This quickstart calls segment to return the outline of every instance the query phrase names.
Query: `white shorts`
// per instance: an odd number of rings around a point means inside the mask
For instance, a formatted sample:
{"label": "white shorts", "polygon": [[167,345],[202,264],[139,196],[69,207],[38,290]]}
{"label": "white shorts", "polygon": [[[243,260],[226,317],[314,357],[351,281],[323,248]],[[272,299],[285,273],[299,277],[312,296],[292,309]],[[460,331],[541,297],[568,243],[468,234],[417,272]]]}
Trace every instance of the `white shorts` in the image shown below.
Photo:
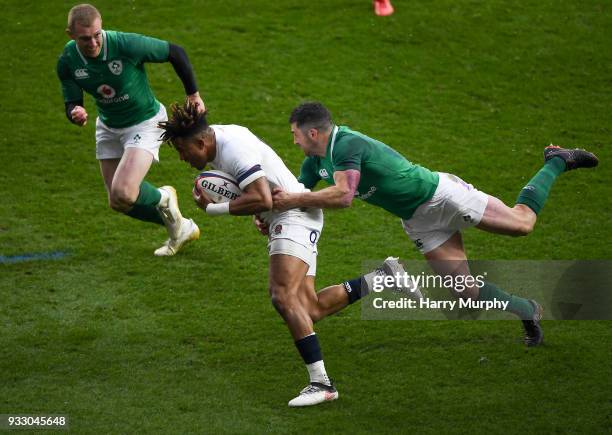
{"label": "white shorts", "polygon": [[135,148],[144,149],[152,154],[155,162],[159,162],[159,149],[161,145],[160,137],[163,130],[157,127],[158,122],[167,120],[167,114],[164,105],[160,103],[160,108],[158,112],[155,116],[136,125],[124,128],[113,128],[106,126],[98,117],[96,121],[96,157],[98,160],[109,159],[118,159],[122,157],[125,149],[130,147]]}
{"label": "white shorts", "polygon": [[307,276],[316,276],[316,265],[317,251],[312,249],[312,248],[299,243],[291,239],[278,238],[276,239],[271,239],[268,244],[269,254],[270,256],[275,255],[282,254],[296,257],[305,262],[308,266]]}
{"label": "white shorts", "polygon": [[309,209],[309,211],[304,213],[304,224],[300,224],[296,223],[295,210],[291,214],[290,219],[283,213],[278,214],[269,226],[269,239],[268,248],[270,256],[280,254],[288,255],[296,257],[305,262],[309,267],[307,275],[312,276],[316,275],[317,244],[320,237],[323,225],[323,215],[321,209]]}
{"label": "white shorts", "polygon": [[444,173],[439,173],[439,184],[432,198],[418,207],[410,219],[402,220],[404,230],[422,253],[427,253],[438,247],[448,240],[456,232],[466,228],[478,225],[482,218],[488,202],[488,195],[478,190],[455,175]]}

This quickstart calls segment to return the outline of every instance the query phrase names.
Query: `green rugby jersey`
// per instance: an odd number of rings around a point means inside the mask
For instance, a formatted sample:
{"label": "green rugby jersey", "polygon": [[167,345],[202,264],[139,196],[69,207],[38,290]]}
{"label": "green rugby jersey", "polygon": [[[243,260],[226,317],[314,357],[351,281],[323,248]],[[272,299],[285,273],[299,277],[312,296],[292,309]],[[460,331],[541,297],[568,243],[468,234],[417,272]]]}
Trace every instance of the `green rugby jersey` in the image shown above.
{"label": "green rugby jersey", "polygon": [[313,188],[321,178],[329,184],[334,184],[333,172],[354,169],[360,171],[361,177],[355,196],[371,204],[378,206],[403,219],[410,219],[417,207],[431,198],[436,190],[439,180],[438,174],[418,165],[412,163],[386,144],[354,131],[345,126],[335,127],[330,137],[324,157],[315,156],[307,157],[303,162],[299,179],[307,188]]}
{"label": "green rugby jersey", "polygon": [[86,58],[79,50],[74,40],[68,41],[57,63],[57,73],[60,80],[65,102],[82,100],[84,90],[95,98],[99,116],[103,123],[112,128],[122,128],[135,125],[156,115],[160,107],[150,87],[143,62],[167,62],[169,53],[169,42],[137,34],[112,31],[103,31],[101,53],[95,58]]}

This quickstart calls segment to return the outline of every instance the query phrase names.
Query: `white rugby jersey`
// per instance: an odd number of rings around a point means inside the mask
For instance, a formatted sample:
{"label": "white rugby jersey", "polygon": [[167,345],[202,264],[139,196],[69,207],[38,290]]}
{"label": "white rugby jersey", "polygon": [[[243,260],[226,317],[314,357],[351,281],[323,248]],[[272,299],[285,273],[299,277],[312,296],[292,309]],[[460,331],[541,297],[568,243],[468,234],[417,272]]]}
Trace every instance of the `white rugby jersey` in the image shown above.
{"label": "white rugby jersey", "polygon": [[269,183],[271,191],[274,187],[279,187],[288,192],[304,192],[305,188],[288,169],[275,151],[246,128],[238,125],[211,125],[216,137],[216,158],[210,164],[213,168],[223,171],[235,177],[241,189],[260,177],[265,176]]}
{"label": "white rugby jersey", "polygon": [[[261,140],[248,129],[238,125],[211,125],[216,137],[216,155],[214,160],[209,163],[212,168],[231,174],[237,180],[241,189],[260,177],[265,176],[270,186],[270,190],[279,187],[288,192],[299,193],[307,190],[288,169],[282,160],[273,149]],[[321,225],[322,223],[322,213],[320,209],[310,209],[306,212],[298,210],[292,210],[279,214],[262,214],[269,223],[277,218],[304,217],[308,220],[319,220],[314,215],[321,214]]]}

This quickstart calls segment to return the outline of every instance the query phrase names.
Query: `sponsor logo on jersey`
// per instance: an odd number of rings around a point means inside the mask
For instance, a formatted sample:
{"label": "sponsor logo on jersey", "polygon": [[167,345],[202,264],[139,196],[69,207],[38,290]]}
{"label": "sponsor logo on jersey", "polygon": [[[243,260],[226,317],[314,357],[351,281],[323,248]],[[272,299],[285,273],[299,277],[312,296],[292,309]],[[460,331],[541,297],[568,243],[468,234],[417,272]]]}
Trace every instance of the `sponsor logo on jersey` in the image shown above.
{"label": "sponsor logo on jersey", "polygon": [[116,75],[120,75],[122,72],[123,67],[122,62],[121,60],[114,60],[108,63],[109,70]]}
{"label": "sponsor logo on jersey", "polygon": [[274,231],[275,235],[280,235],[282,232],[282,226],[283,225],[279,224],[275,226]]}
{"label": "sponsor logo on jersey", "polygon": [[473,223],[474,221],[474,220],[471,215],[467,214],[468,215],[464,215],[463,218],[464,221],[469,223]]}
{"label": "sponsor logo on jersey", "polygon": [[75,70],[74,74],[76,79],[84,79],[89,78],[89,76],[88,72],[85,68],[81,68],[76,70]]}
{"label": "sponsor logo on jersey", "polygon": [[322,168],[324,169],[320,169],[319,172],[320,177],[325,178],[329,178],[329,175],[326,169]]}
{"label": "sponsor logo on jersey", "polygon": [[116,92],[114,88],[106,84],[102,84],[97,88],[97,92],[102,98],[97,100],[99,103],[104,104],[117,103],[129,100],[129,94],[125,94],[120,96],[116,96]]}
{"label": "sponsor logo on jersey", "polygon": [[133,137],[133,143],[135,144],[139,144],[142,138],[138,133]]}
{"label": "sponsor logo on jersey", "polygon": [[360,199],[365,200],[369,198],[375,193],[377,189],[376,186],[371,186],[368,191],[367,193],[361,194],[357,190],[355,193],[355,197],[357,197]]}
{"label": "sponsor logo on jersey", "polygon": [[116,91],[110,86],[105,84],[101,84],[97,89],[98,94],[99,94],[105,99],[111,99],[115,97],[116,93]]}

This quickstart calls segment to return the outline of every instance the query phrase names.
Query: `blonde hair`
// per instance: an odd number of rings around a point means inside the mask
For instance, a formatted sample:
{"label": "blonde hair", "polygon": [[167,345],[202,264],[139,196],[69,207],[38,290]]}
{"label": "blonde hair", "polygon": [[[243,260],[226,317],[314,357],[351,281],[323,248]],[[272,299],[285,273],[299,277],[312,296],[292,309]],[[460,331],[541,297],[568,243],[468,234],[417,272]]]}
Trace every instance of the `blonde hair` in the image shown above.
{"label": "blonde hair", "polygon": [[97,18],[101,19],[101,16],[99,12],[93,5],[87,4],[80,4],[75,6],[69,11],[68,18],[68,30],[73,32],[75,28],[75,24],[78,23],[85,27],[89,27]]}

